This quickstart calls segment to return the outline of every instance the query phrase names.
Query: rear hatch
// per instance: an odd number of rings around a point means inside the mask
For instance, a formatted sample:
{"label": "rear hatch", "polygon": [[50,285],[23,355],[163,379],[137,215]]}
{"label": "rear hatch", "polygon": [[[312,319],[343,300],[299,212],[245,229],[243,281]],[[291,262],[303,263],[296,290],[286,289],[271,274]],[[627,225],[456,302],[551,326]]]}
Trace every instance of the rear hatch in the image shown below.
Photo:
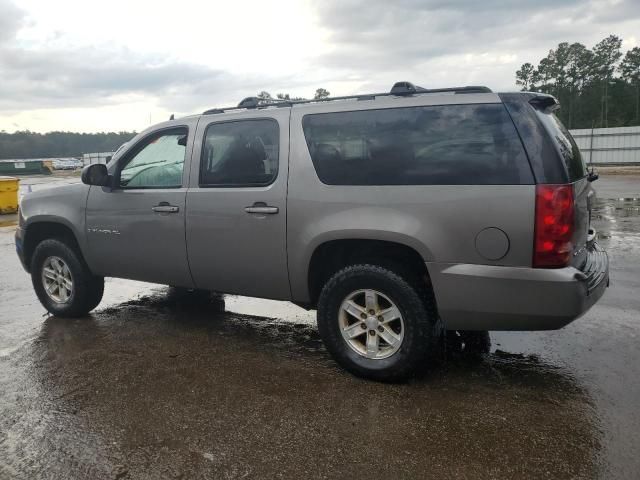
{"label": "rear hatch", "polygon": [[578,266],[584,263],[584,252],[589,236],[591,209],[595,199],[595,192],[589,180],[587,168],[582,158],[580,151],[571,135],[556,115],[548,110],[538,110],[538,115],[559,151],[568,177],[568,183],[573,185],[574,195],[574,210],[575,214],[574,225],[574,233],[572,242],[574,247],[571,265]]}
{"label": "rear hatch", "polygon": [[591,212],[596,200],[595,191],[592,184],[594,177],[590,175],[577,145],[569,132],[551,109],[537,109],[538,116],[549,133],[559,152],[567,174],[567,179],[573,190],[574,229],[571,241],[572,249],[569,264],[583,272],[588,283],[589,290],[599,284],[607,270],[607,262],[606,253],[599,248],[595,241],[596,233],[591,227]]}

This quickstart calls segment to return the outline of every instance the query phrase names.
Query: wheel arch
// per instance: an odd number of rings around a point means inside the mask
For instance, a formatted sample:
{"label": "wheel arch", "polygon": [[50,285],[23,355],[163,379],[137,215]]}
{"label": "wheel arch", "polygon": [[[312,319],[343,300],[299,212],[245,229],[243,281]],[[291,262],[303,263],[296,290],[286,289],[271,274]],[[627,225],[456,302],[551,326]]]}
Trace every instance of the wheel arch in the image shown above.
{"label": "wheel arch", "polygon": [[32,221],[23,228],[25,229],[23,246],[24,250],[24,262],[30,273],[33,254],[38,244],[47,239],[57,239],[64,242],[79,253],[84,262],[84,255],[76,233],[72,227],[63,219],[58,219],[47,218],[45,219]]}
{"label": "wheel arch", "polygon": [[346,266],[361,263],[366,263],[393,268],[399,266],[414,273],[417,277],[424,278],[425,282],[430,286],[430,279],[424,256],[414,246],[392,239],[357,238],[343,238],[327,240],[317,245],[311,254],[308,263],[306,282],[309,299],[307,305],[313,308],[316,304],[323,286],[334,273]]}

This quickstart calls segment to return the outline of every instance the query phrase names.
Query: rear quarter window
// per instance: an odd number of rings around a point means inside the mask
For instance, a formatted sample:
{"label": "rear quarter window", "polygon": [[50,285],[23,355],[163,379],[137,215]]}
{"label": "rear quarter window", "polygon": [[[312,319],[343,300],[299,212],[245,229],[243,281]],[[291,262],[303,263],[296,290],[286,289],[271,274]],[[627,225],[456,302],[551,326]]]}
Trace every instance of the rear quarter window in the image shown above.
{"label": "rear quarter window", "polygon": [[579,149],[572,136],[555,114],[538,111],[538,115],[545,128],[552,138],[559,151],[570,182],[577,181],[587,175],[587,168],[582,157]]}
{"label": "rear quarter window", "polygon": [[324,184],[339,185],[515,184],[533,184],[534,180],[524,149],[509,115],[502,104],[475,104],[381,109],[306,115],[303,119],[303,129],[310,155],[319,178]]}

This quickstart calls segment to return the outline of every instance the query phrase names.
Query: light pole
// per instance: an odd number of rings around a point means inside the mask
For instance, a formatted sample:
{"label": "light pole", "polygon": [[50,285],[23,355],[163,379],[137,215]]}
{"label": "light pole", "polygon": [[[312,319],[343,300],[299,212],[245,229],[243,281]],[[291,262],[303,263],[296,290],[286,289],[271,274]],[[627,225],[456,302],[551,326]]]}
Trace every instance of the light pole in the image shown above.
{"label": "light pole", "polygon": [[602,102],[601,115],[601,121],[600,123],[601,127],[608,128],[608,84],[615,85],[615,81],[610,81],[608,75],[603,85],[603,94],[601,104]]}

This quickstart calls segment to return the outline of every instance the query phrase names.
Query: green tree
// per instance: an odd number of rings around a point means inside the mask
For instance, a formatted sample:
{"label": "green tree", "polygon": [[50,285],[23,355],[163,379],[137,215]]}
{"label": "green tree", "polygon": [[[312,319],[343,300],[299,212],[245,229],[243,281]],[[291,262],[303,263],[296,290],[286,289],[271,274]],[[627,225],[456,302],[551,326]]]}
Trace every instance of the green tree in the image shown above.
{"label": "green tree", "polygon": [[257,98],[259,99],[259,103],[267,103],[273,100],[273,98],[269,92],[265,91],[262,91],[257,94]]}
{"label": "green tree", "polygon": [[532,64],[527,62],[522,65],[520,69],[516,71],[516,85],[522,86],[522,90],[526,91],[530,90],[533,86],[533,81],[537,73],[535,68]]}
{"label": "green tree", "polygon": [[616,69],[616,65],[622,56],[621,48],[622,40],[618,37],[614,35],[610,35],[597,44],[593,49],[595,73],[601,82],[603,91],[602,97],[601,118],[601,125],[608,128],[609,98],[609,87],[612,76]]}
{"label": "green tree", "polygon": [[282,100],[287,100],[296,101],[307,100],[303,97],[291,97],[290,94],[286,93],[278,93],[276,96],[276,98]]}
{"label": "green tree", "polygon": [[634,47],[625,54],[620,66],[621,78],[635,87],[635,122],[640,124],[640,47]]}
{"label": "green tree", "polygon": [[330,96],[330,92],[323,88],[318,88],[315,93],[314,96],[314,100],[317,100],[326,98]]}
{"label": "green tree", "polygon": [[573,128],[576,116],[580,115],[581,102],[579,100],[579,96],[584,90],[584,85],[591,81],[591,66],[593,62],[593,53],[583,45],[579,43],[574,43],[567,46],[562,57],[564,61],[563,67],[564,73],[563,79],[565,83],[564,87],[566,91],[563,92],[563,100],[568,104],[567,119],[568,128]]}
{"label": "green tree", "polygon": [[562,106],[558,115],[569,128],[588,128],[595,124],[602,127],[636,124],[640,123],[640,82],[638,78],[638,70],[640,62],[640,48],[635,48],[628,51],[621,63],[621,38],[611,34],[590,49],[579,43],[561,42],[536,64],[529,62],[522,64],[515,74],[516,84],[524,90],[538,91],[551,94],[557,97]]}
{"label": "green tree", "polygon": [[611,78],[616,69],[616,65],[622,56],[621,48],[622,40],[618,37],[614,35],[610,35],[595,45],[593,49],[595,73],[600,76],[601,79],[606,79]]}

